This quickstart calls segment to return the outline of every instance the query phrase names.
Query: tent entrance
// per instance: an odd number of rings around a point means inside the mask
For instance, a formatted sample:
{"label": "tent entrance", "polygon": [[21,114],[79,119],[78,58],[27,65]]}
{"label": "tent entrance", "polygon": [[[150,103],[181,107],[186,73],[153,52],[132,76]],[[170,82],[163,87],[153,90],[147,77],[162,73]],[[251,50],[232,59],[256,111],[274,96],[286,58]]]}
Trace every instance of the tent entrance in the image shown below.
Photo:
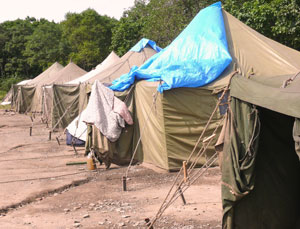
{"label": "tent entrance", "polygon": [[295,228],[300,215],[300,166],[299,159],[295,150],[295,143],[293,139],[293,129],[295,118],[288,116],[263,108],[259,107],[260,132],[256,162],[255,167],[255,181],[254,190],[238,202],[234,208],[234,228],[270,228],[274,229],[285,228]]}

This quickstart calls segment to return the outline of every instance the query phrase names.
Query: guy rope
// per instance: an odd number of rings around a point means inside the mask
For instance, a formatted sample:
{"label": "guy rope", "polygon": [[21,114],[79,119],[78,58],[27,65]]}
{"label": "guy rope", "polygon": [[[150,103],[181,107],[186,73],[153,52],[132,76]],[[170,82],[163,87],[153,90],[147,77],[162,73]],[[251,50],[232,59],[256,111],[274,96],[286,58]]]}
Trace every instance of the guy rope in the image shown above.
{"label": "guy rope", "polygon": [[[146,125],[149,120],[150,116],[152,113],[152,111],[155,106],[158,95],[158,91],[156,91],[153,95],[153,101],[148,114],[146,120],[144,124],[138,140],[134,151],[129,164],[126,171],[124,176],[122,177],[123,191],[127,191],[127,187],[126,183],[129,171],[131,167],[136,154],[141,141],[143,135],[146,128]],[[159,84],[161,85],[161,80]]]}
{"label": "guy rope", "polygon": [[[203,130],[195,145],[186,162],[183,162],[190,166],[186,171],[186,177],[182,176],[183,170],[184,165],[177,174],[172,185],[158,211],[153,219],[147,225],[149,229],[152,228],[156,221],[161,217],[165,210],[181,196],[185,204],[185,200],[183,196],[183,192],[185,191],[193,184],[217,161],[218,157],[218,153],[213,154],[199,170],[195,170],[195,166],[196,166],[199,160],[204,154],[214,138],[215,138],[218,130],[225,118],[225,114],[219,122],[214,130],[212,135],[208,137],[203,139],[203,137],[209,126],[222,101],[228,92],[230,84],[232,77],[238,72],[236,71],[231,74],[228,85],[224,89],[222,94],[218,100],[217,104]],[[201,140],[203,144],[197,153],[192,161],[191,160]]]}

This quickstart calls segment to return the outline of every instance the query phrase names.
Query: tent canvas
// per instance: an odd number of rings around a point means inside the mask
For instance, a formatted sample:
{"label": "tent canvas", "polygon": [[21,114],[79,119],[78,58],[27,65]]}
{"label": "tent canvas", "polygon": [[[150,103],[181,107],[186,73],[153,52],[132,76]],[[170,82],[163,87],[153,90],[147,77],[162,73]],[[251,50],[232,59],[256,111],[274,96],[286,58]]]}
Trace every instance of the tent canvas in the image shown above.
{"label": "tent canvas", "polygon": [[70,81],[65,83],[68,84],[77,84],[86,82],[88,80],[104,70],[105,69],[111,66],[117,61],[121,58],[120,57],[116,55],[114,51],[112,51],[106,59],[101,63],[96,66],[96,68],[78,78]]}
{"label": "tent canvas", "polygon": [[300,111],[298,104],[300,96],[299,90],[300,86],[300,80],[293,81],[286,87],[281,88],[283,81],[291,78],[287,76],[272,77],[272,84],[256,81],[256,77],[248,79],[241,76],[237,76],[232,79],[231,86],[231,101],[224,130],[225,134],[224,138],[219,141],[223,147],[222,180],[222,198],[224,211],[223,220],[223,228],[260,228],[264,226],[271,228],[299,228],[300,222],[300,199],[299,195],[300,185],[299,139],[300,133],[299,123]]}
{"label": "tent canvas", "polygon": [[71,62],[50,79],[45,82],[44,87],[43,85],[41,89],[42,93],[42,117],[45,122],[51,122],[52,107],[53,93],[53,84],[57,84],[67,82],[73,79],[79,78],[80,77],[85,74],[86,74],[86,71],[82,69],[72,62]]}
{"label": "tent canvas", "polygon": [[[146,43],[144,47],[137,51],[129,51],[120,58],[115,61],[108,67],[104,69],[96,75],[84,82],[87,84],[92,84],[95,80],[99,80],[102,84],[111,84],[113,80],[130,71],[133,66],[139,66],[143,64],[146,60],[158,52]],[[76,116],[71,119],[66,120],[63,122],[70,124],[70,128],[69,126],[68,129],[69,133],[74,136],[76,133],[81,133],[85,130],[81,130],[72,132],[77,129],[77,125],[75,129],[74,125],[76,124],[75,120],[71,125],[70,123],[76,118]],[[54,119],[52,115],[52,126],[59,121],[58,116]],[[77,117],[82,110],[81,108],[79,113],[79,108],[77,108]],[[84,127],[80,121],[78,127]],[[62,125],[61,128],[66,128],[67,126]],[[143,39],[137,43],[139,44],[144,40]],[[66,109],[69,106],[63,105]],[[57,85],[57,93],[59,89]],[[150,45],[155,44],[155,41]],[[64,114],[60,112],[61,116]],[[53,99],[56,100],[56,98]]]}
{"label": "tent canvas", "polygon": [[[190,152],[191,147],[196,141],[208,119],[208,115],[216,105],[218,95],[229,82],[232,74],[236,71],[244,77],[250,77],[255,76],[255,80],[263,82],[271,82],[273,77],[291,76],[296,73],[300,66],[300,57],[298,52],[294,50],[265,37],[244,24],[222,9],[222,11],[229,51],[232,58],[232,63],[226,68],[218,79],[200,88],[190,88],[189,90],[181,88],[167,91],[159,95],[155,105],[155,111],[151,114],[149,123],[146,123],[145,133],[142,137],[142,154],[139,154],[139,159],[146,161],[168,170],[178,169],[182,165],[181,161],[187,158]],[[135,95],[136,113],[140,128],[144,125],[147,115],[150,111],[150,107],[152,103],[152,95],[159,84],[145,81],[140,81],[135,83]],[[188,119],[197,125],[189,127],[189,134],[180,136],[184,126],[175,127],[175,123]],[[180,109],[189,103],[188,109],[202,107],[193,118],[193,110],[185,111]],[[196,98],[200,100],[209,101],[206,106],[197,106],[197,101],[193,102]],[[220,110],[212,125],[215,125],[222,115]],[[177,98],[175,102],[172,97]],[[194,136],[193,140],[188,138]]]}
{"label": "tent canvas", "polygon": [[[1,103],[1,105],[7,105],[11,104],[13,93],[13,89],[11,88],[3,99]],[[24,85],[28,84],[31,80],[32,79],[26,79],[28,80],[24,80],[16,84],[19,85]]]}
{"label": "tent canvas", "polygon": [[28,107],[22,107],[21,110],[17,110],[20,112],[42,112],[43,100],[43,86],[48,85],[55,83],[62,83],[78,77],[86,72],[75,64],[71,62],[63,68],[63,67],[57,63],[53,64],[46,72],[41,74],[30,82],[26,88],[22,93],[26,93],[26,90],[31,90],[29,91],[35,90],[32,97],[28,95],[21,97],[29,100],[25,102],[23,101],[19,101],[19,104],[22,103]]}
{"label": "tent canvas", "polygon": [[[139,66],[143,64],[147,59],[154,55],[157,51],[151,47],[146,44],[150,40],[147,39],[143,39],[137,43],[136,46],[138,45],[140,49],[134,51],[130,50],[119,59],[114,62],[111,66],[98,73],[98,74],[87,80],[87,82],[92,83],[96,80],[98,80],[102,83],[110,84],[115,79],[119,77],[123,74],[128,73],[133,66]],[[74,136],[79,138],[82,140],[86,140],[84,139],[86,129],[86,125],[81,122],[77,122],[77,119],[73,120],[67,128],[70,133]],[[151,41],[154,45],[156,42]],[[139,45],[139,44],[143,43],[145,45]],[[147,42],[142,42],[147,40]]]}
{"label": "tent canvas", "polygon": [[[33,111],[35,111],[37,106],[39,105],[38,100],[39,96],[35,92],[35,87],[41,86],[44,79],[50,79],[61,70],[64,68],[62,65],[57,62],[53,63],[50,67],[30,81],[28,84],[24,85],[14,85],[13,94],[12,106],[17,112],[22,113]],[[21,92],[21,88],[23,88],[21,93],[25,93],[25,91],[30,91],[30,95],[24,96],[19,95],[19,92]],[[19,99],[23,99],[21,98],[28,99],[28,101],[17,100]]]}

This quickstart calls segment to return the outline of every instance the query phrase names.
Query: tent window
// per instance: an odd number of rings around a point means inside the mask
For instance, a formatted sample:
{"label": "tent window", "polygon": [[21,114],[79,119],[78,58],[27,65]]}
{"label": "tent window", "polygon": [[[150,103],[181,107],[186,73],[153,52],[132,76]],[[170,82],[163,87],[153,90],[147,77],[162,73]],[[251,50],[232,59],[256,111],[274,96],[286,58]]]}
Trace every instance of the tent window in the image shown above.
{"label": "tent window", "polygon": [[[224,97],[221,101],[220,106],[219,104],[219,109],[220,115],[225,115],[226,112],[228,107],[228,98],[229,94],[227,91]],[[223,92],[219,92],[221,93],[218,93],[218,98],[220,98]]]}

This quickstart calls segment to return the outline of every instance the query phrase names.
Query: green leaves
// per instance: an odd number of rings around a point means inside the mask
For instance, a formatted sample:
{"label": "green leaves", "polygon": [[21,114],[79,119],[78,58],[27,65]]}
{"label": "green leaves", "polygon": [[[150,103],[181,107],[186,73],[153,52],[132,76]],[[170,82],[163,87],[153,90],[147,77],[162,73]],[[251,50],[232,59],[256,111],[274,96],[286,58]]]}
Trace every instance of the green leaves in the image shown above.
{"label": "green leaves", "polygon": [[66,40],[71,50],[69,57],[76,63],[83,68],[89,71],[90,70],[105,59],[108,54],[109,56],[109,49],[111,42],[112,30],[116,23],[116,20],[108,17],[99,15],[96,11],[91,9],[87,9],[80,14],[70,13],[66,14],[66,20],[62,22],[63,32],[63,40]]}

